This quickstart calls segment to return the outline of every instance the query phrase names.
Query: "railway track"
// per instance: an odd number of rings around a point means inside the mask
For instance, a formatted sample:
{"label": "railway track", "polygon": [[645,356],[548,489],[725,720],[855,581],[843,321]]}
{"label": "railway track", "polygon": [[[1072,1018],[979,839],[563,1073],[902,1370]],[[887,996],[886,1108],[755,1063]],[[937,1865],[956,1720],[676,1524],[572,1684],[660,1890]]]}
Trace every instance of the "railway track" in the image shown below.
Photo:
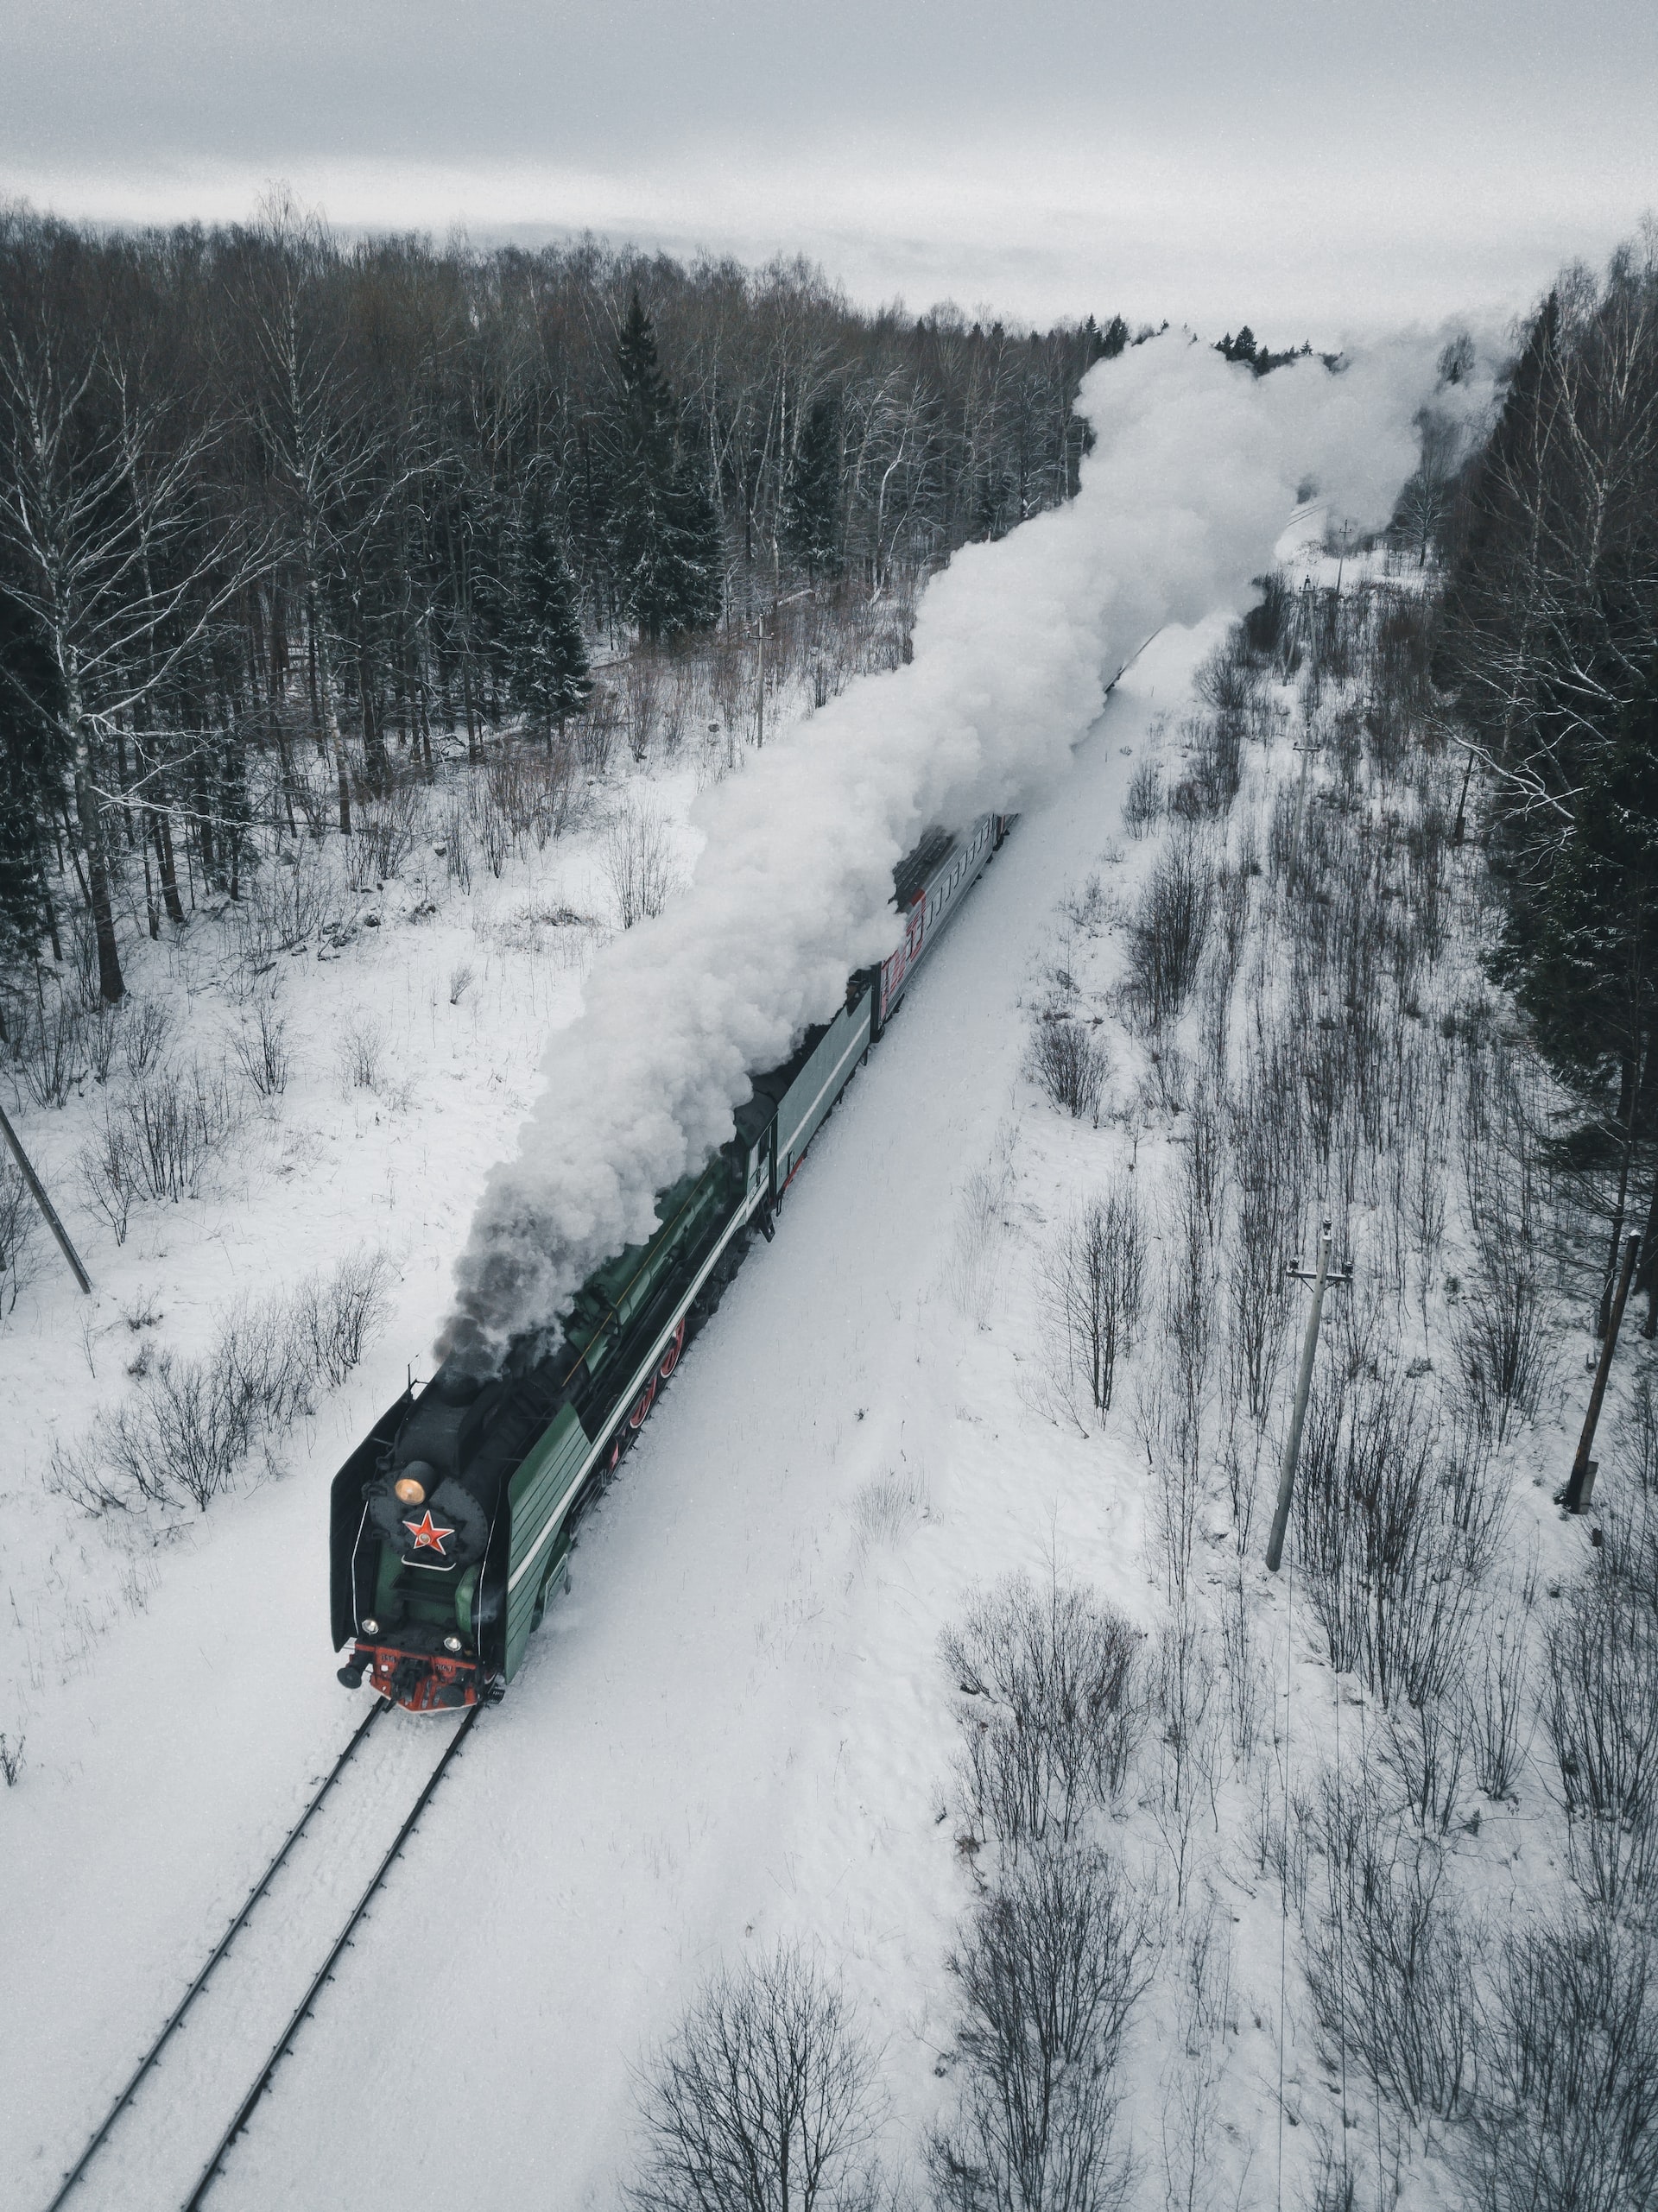
{"label": "railway track", "polygon": [[452,1728],[440,1721],[376,1734],[389,1701],[372,1704],[118,2093],[44,2211],[130,2212],[173,2207],[193,2212],[208,2200],[232,2151],[483,1708],[471,1706]]}

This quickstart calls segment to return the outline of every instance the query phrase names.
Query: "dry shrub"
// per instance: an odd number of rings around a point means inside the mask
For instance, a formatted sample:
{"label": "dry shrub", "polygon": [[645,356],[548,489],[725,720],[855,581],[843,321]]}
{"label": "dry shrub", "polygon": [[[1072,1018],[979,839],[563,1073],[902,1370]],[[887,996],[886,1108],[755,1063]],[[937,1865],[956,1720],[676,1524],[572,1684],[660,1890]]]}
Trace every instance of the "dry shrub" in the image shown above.
{"label": "dry shrub", "polygon": [[1077,1119],[1087,1119],[1098,1126],[1109,1068],[1104,1050],[1089,1029],[1057,1011],[1041,1017],[1034,1024],[1026,1071],[1055,1107]]}
{"label": "dry shrub", "polygon": [[617,923],[624,931],[644,920],[655,919],[663,912],[674,888],[672,835],[668,824],[650,802],[630,799],[626,801],[607,831],[603,855],[604,872],[615,902]]}
{"label": "dry shrub", "polygon": [[1604,1914],[1585,1914],[1515,1931],[1504,1944],[1496,1987],[1482,2009],[1479,2087],[1458,2158],[1478,2212],[1536,2212],[1537,2208],[1570,2208],[1572,2212],[1628,2212],[1658,2202],[1658,1980],[1649,1935],[1619,1927]]}
{"label": "dry shrub", "polygon": [[780,1946],[767,1960],[719,1973],[687,2009],[673,2038],[646,2063],[638,2080],[642,2155],[625,2196],[636,2212],[872,2212],[880,2193],[872,2147],[883,2113],[876,2063],[845,1996],[815,1962],[798,1950]]}
{"label": "dry shrub", "polygon": [[1320,1815],[1329,1893],[1326,1914],[1304,1920],[1308,1981],[1326,2038],[1359,2059],[1378,2087],[1390,2092],[1414,2121],[1453,2118],[1463,2109],[1472,2085],[1479,2027],[1475,2011],[1474,1952],[1444,1887],[1445,1861],[1438,1847],[1418,1840],[1402,1843],[1386,1830],[1363,1779],[1345,1795],[1327,1776]]}
{"label": "dry shrub", "polygon": [[1043,1591],[1019,1575],[976,1599],[961,1627],[944,1635],[940,1650],[966,1700],[958,1714],[963,1735],[962,1782],[969,1814],[980,1833],[995,1836],[1014,1853],[1050,1836],[1073,1840],[1090,1808],[1108,1805],[1123,1788],[1144,1723],[1138,1668],[1138,1638],[1128,1621],[1095,1592],[1054,1580]]}
{"label": "dry shrub", "polygon": [[1299,1564],[1338,1671],[1359,1671],[1386,1708],[1398,1698],[1417,1706],[1447,1696],[1459,1679],[1471,1630],[1480,1563],[1462,1542],[1457,1525],[1458,1492],[1446,1473],[1442,1444],[1429,1411],[1413,1393],[1389,1377],[1350,1382],[1339,1376],[1313,1394],[1308,1411],[1295,1495]]}
{"label": "dry shrub", "polygon": [[1130,2015],[1149,1983],[1149,1934],[1144,1908],[1116,1865],[1103,1851],[1047,1849],[1022,1860],[974,1909],[962,1947],[951,1962],[965,2014],[957,2038],[959,2103],[952,2122],[927,2139],[927,2163],[938,2204],[959,2212],[1106,2212],[1128,2202],[1130,2171],[1116,2143],[1121,2096],[1117,2071]]}
{"label": "dry shrub", "polygon": [[1658,1874],[1658,1616],[1644,1594],[1602,1566],[1568,1588],[1548,1636],[1548,1685],[1544,1710],[1568,1823],[1569,1855],[1573,1874],[1587,1894],[1611,1909],[1623,1909],[1632,1898],[1649,1899]]}
{"label": "dry shrub", "polygon": [[1080,1402],[1101,1415],[1111,1409],[1119,1362],[1131,1352],[1143,1309],[1146,1238],[1135,1186],[1126,1175],[1079,1208],[1041,1259],[1041,1283],[1045,1314],[1066,1387]]}
{"label": "dry shrub", "polygon": [[198,1358],[166,1350],[155,1354],[131,1394],[98,1419],[79,1444],[55,1446],[52,1462],[52,1486],[90,1513],[193,1504],[202,1511],[231,1487],[242,1463],[263,1438],[268,1441],[311,1407],[315,1383],[343,1381],[384,1315],[389,1267],[383,1256],[358,1253],[343,1260],[330,1276],[312,1278],[292,1296],[237,1303],[224,1318],[210,1353]]}
{"label": "dry shrub", "polygon": [[8,1153],[0,1153],[0,1318],[14,1311],[20,1292],[33,1276],[39,1216],[35,1199],[22,1174]]}
{"label": "dry shrub", "polygon": [[1178,1017],[1196,982],[1209,927],[1213,901],[1213,879],[1206,852],[1189,831],[1174,838],[1155,864],[1131,919],[1128,943],[1129,989],[1130,997],[1148,1027],[1159,1033]]}

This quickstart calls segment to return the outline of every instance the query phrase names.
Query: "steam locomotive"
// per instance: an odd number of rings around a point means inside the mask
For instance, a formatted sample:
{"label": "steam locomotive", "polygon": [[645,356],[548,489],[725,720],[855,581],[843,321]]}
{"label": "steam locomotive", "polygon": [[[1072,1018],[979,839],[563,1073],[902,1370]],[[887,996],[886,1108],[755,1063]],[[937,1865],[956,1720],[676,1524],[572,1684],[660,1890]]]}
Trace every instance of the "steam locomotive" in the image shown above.
{"label": "steam locomotive", "polygon": [[765,1236],[813,1138],[895,1011],[923,957],[1004,838],[1013,817],[984,815],[962,834],[932,831],[895,870],[895,901],[905,925],[899,945],[883,963],[854,975],[835,1019],[809,1030],[788,1061],[753,1078],[753,1097],[736,1112],[736,1134],[704,1167],[659,1196],[655,1233],[600,1267],[578,1292],[554,1351],[526,1343],[489,1379],[446,1360],[419,1393],[411,1387],[389,1408],[335,1476],[331,1492],[331,1602],[333,1647],[352,1646],[338,1678],[351,1690],[364,1683],[414,1713],[497,1701],[517,1672],[569,1554],[580,1514],[616,1467],[758,1230]]}

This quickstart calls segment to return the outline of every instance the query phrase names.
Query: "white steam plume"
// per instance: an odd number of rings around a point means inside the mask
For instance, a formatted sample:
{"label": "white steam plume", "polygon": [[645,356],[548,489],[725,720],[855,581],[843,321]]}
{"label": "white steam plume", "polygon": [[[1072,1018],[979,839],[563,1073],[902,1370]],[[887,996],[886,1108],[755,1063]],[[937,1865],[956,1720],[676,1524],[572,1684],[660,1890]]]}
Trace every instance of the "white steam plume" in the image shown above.
{"label": "white steam plume", "polygon": [[1261,377],[1173,333],[1091,370],[1078,402],[1097,434],[1073,502],[1025,523],[1002,542],[962,549],[921,601],[912,666],[862,679],[699,802],[706,839],[692,887],[665,916],[614,939],[594,961],[580,1016],[549,1045],[546,1085],[512,1159],[492,1171],[456,1271],[456,1309],[440,1346],[480,1365],[497,1362],[514,1337],[553,1324],[594,1267],[653,1229],[655,1196],[726,1141],[754,1071],[784,1060],[807,1025],[833,1014],[851,971],[888,954],[899,935],[891,893],[894,865],[928,825],[960,826],[984,811],[1016,812],[1061,774],[1101,709],[1104,685],[1153,629],[1245,604],[1307,479],[1360,527],[1383,523],[1418,457],[1414,419],[1433,389],[1434,344],[1405,340],[1357,357],[1334,376],[1314,358]]}

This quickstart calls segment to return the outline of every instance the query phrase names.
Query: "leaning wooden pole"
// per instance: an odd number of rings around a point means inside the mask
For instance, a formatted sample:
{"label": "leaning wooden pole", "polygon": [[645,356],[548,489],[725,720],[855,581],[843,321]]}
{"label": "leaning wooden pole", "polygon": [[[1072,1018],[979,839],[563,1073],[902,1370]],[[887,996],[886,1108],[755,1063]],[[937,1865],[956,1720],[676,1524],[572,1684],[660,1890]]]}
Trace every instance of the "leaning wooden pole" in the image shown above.
{"label": "leaning wooden pole", "polygon": [[1597,1463],[1590,1457],[1607,1386],[1611,1364],[1634,1274],[1641,1240],[1637,1233],[1628,1235],[1608,1323],[1602,1341],[1591,1399],[1570,1476],[1560,1501],[1567,1511],[1575,1514],[1585,1511],[1592,1499]]}
{"label": "leaning wooden pole", "polygon": [[1278,1495],[1266,1556],[1267,1568],[1275,1573],[1279,1570],[1293,1495],[1293,1489],[1319,1336],[1324,1292],[1328,1274],[1332,1235],[1328,1219],[1321,1229],[1316,1270],[1313,1278],[1313,1297],[1306,1330],[1293,1412],[1283,1453]]}
{"label": "leaning wooden pole", "polygon": [[76,1278],[82,1293],[91,1294],[91,1280],[8,1116],[0,1107],[0,1129],[41,1211]]}

